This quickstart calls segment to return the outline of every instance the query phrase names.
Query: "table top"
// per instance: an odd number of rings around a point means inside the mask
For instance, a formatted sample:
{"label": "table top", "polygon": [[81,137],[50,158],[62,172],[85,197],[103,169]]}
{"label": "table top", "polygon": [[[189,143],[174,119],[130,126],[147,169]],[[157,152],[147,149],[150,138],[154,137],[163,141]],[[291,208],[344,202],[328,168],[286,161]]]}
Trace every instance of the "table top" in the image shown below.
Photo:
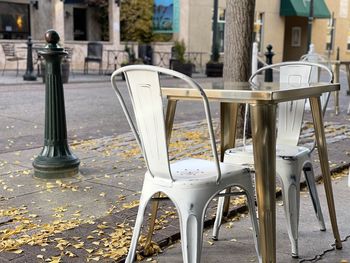
{"label": "table top", "polygon": [[[228,82],[224,83],[220,82],[200,83],[209,100],[216,100],[222,102],[256,103],[277,103],[287,101],[320,96],[322,93],[336,91],[340,89],[340,83],[310,83],[312,84],[304,83],[298,84],[276,83],[262,83],[257,86],[253,86],[247,82]],[[162,87],[162,94],[168,98],[174,100],[179,99],[183,100],[188,99],[192,100],[201,98],[199,92],[195,89],[191,88],[175,87],[168,86],[166,87]]]}

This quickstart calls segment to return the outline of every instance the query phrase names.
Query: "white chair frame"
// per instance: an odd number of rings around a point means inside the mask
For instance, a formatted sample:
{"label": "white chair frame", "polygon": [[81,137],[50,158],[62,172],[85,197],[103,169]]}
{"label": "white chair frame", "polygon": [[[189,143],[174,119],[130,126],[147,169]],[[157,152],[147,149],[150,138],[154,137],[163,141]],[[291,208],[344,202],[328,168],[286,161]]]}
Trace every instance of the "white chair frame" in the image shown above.
{"label": "white chair frame", "polygon": [[[120,68],[112,74],[111,82],[130,126],[143,153],[147,167],[141,194],[139,207],[130,248],[126,261],[128,263],[134,261],[137,243],[147,204],[156,193],[161,192],[167,195],[174,203],[179,213],[183,262],[200,263],[202,244],[203,224],[206,208],[211,199],[224,189],[231,186],[237,186],[243,189],[246,193],[253,229],[255,247],[259,255],[259,250],[257,241],[258,227],[256,216],[254,197],[254,190],[249,169],[219,162],[208,100],[206,94],[197,82],[187,76],[172,70],[154,66],[142,65],[133,65]],[[198,159],[188,159],[177,161],[173,163],[169,162],[166,132],[163,110],[163,101],[160,84],[160,73],[181,79],[188,85],[200,93],[203,101],[213,156],[213,161]],[[132,104],[136,125],[131,117],[124,100],[117,86],[117,78],[118,74],[124,74]]]}
{"label": "white chair frame", "polygon": [[[287,222],[287,228],[292,247],[292,257],[298,257],[298,233],[300,202],[300,176],[302,171],[304,172],[306,181],[310,194],[316,215],[320,226],[320,230],[325,230],[325,225],[316,187],[312,164],[310,156],[315,147],[315,142],[311,149],[304,147],[297,146],[300,134],[305,104],[305,99],[296,101],[279,103],[278,108],[278,130],[276,142],[276,173],[281,180],[282,184],[282,194]],[[333,78],[333,74],[326,66],[315,63],[297,61],[295,62],[284,62],[266,66],[258,70],[250,77],[249,82],[253,85],[257,87],[259,86],[256,75],[268,69],[280,69],[280,83],[291,83],[296,81],[302,83],[309,83],[311,75],[313,70],[323,69],[328,73],[329,77],[328,81],[332,82]],[[233,163],[252,167],[254,163],[252,145],[246,146],[245,135],[244,136],[243,147],[230,149],[225,152],[224,158],[224,162]],[[217,239],[221,222],[223,206],[223,198],[220,197],[216,220],[214,224],[213,234],[213,238]],[[325,98],[321,100],[323,112],[325,112],[329,98],[329,92]],[[246,131],[247,113],[248,111],[246,106],[246,115],[244,124],[244,135]]]}

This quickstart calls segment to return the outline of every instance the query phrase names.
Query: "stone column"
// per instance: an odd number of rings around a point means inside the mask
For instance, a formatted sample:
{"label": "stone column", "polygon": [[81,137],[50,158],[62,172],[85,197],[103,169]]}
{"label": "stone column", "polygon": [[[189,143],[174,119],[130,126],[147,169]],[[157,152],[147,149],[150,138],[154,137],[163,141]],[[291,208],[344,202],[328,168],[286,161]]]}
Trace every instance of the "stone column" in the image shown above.
{"label": "stone column", "polygon": [[[115,49],[119,49],[120,43],[120,5],[119,7],[117,3],[115,3],[115,0],[109,0],[109,25],[110,42],[112,42]],[[120,0],[118,1],[121,2]]]}
{"label": "stone column", "polygon": [[59,34],[60,38],[60,43],[63,47],[65,38],[64,21],[64,1],[60,0],[51,0],[52,8],[52,28],[55,28],[56,32]]}

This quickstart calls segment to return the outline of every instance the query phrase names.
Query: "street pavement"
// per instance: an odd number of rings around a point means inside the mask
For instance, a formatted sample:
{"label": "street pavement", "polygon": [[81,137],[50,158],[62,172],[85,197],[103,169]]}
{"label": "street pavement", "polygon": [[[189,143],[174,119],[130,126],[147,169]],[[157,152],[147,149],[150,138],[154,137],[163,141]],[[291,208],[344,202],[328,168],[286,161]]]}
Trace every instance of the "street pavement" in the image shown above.
{"label": "street pavement", "polygon": [[[130,132],[124,132],[107,136],[69,140],[71,149],[81,160],[80,173],[75,177],[58,180],[42,180],[33,177],[32,160],[40,153],[41,147],[37,145],[16,150],[15,148],[0,153],[0,262],[123,262],[128,249],[140,194],[145,166],[135,140]],[[346,239],[350,232],[349,217],[350,189],[347,185],[349,160],[350,132],[349,116],[345,114],[350,97],[346,95],[347,86],[343,85],[341,92],[341,113],[335,117],[332,98],[325,118],[330,167],[334,175],[333,183],[334,193],[341,238],[345,239],[342,250],[333,250],[324,254],[318,262],[350,262],[350,240]],[[246,213],[246,207],[240,198],[232,200],[231,210],[226,222],[221,228],[219,241],[211,241],[211,227],[215,215],[216,199],[211,203],[207,212],[204,236],[202,262],[257,262],[251,232],[250,221]],[[333,241],[322,181],[318,187],[326,223],[327,231],[319,232],[307,191],[302,191],[301,200],[299,239],[300,259],[291,259],[290,249],[281,200],[277,205],[277,262],[316,262],[311,259],[331,248]],[[161,206],[151,249],[164,252],[143,258],[144,262],[182,262],[178,219],[174,206],[168,201],[164,201]],[[205,158],[210,154],[202,148],[206,141],[206,128],[202,119],[179,121],[175,126],[170,147],[171,157],[181,158],[192,154],[201,155]],[[0,90],[20,86],[27,88],[34,84],[29,84],[9,75],[0,79]],[[311,145],[310,129],[311,113],[306,113],[305,128],[302,133],[302,142],[307,145]],[[89,81],[109,85],[109,76],[97,76],[89,75]],[[316,151],[313,155],[316,176],[320,176],[319,160]],[[138,259],[142,260],[144,252],[141,246]],[[341,82],[345,84],[345,72],[341,73]],[[85,77],[76,73],[76,78],[85,81]],[[194,77],[204,82],[203,76],[199,75]],[[141,236],[140,243],[145,244],[145,238]],[[72,87],[82,82],[71,82]],[[218,118],[214,122],[218,128]],[[147,232],[144,226],[143,235]]]}

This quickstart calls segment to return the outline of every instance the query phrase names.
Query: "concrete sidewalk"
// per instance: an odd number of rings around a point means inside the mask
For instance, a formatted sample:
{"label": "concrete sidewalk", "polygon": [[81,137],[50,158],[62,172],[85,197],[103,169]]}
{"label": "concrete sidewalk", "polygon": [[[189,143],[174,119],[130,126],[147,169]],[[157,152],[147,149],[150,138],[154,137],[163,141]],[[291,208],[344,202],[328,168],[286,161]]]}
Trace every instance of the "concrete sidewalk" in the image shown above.
{"label": "concrete sidewalk", "polygon": [[[50,262],[122,261],[127,251],[137,210],[138,201],[145,169],[140,153],[132,135],[128,133],[117,137],[111,137],[71,143],[72,151],[81,159],[80,175],[73,178],[61,180],[41,180],[33,178],[31,162],[40,149],[35,149],[19,152],[8,153],[0,155],[0,236],[0,262],[32,262],[45,260]],[[220,256],[216,261],[224,262],[238,258],[233,262],[254,262],[255,258],[249,222],[246,218],[234,224],[229,223],[221,229],[222,240],[214,244],[210,243],[210,233],[206,231],[207,238],[204,243],[203,258],[204,262],[213,262],[215,255]],[[325,212],[328,230],[324,233],[317,231],[317,224],[308,198],[302,198],[300,241],[300,256],[308,258],[322,252],[325,246],[333,241],[326,210]],[[180,157],[196,153],[205,157],[208,153],[201,150],[206,134],[205,124],[199,121],[184,123],[175,127],[171,145],[171,155]],[[329,145],[329,157],[333,171],[340,170],[349,164],[348,151],[350,144],[349,134],[350,126],[336,123],[328,123],[326,128]],[[166,246],[179,238],[179,228],[176,211],[169,201],[162,203],[154,241],[161,246]],[[333,186],[340,185],[334,192],[338,211],[338,219],[342,237],[350,233],[347,222],[350,212],[346,207],[350,200],[350,195],[344,182],[335,181]],[[278,211],[278,262],[294,262],[289,255],[289,242],[284,226],[283,215],[279,206]],[[180,249],[167,249],[158,258],[159,262],[181,262]],[[350,259],[350,253],[345,249],[326,255],[331,257],[329,262],[335,262],[340,257]],[[211,224],[214,217],[216,202],[213,201],[207,214],[207,227]],[[302,138],[307,145],[312,141],[307,128]],[[239,209],[243,211],[241,202],[236,199],[232,214]],[[319,166],[316,156],[315,167],[319,175]],[[153,249],[158,249],[156,244]]]}
{"label": "concrete sidewalk", "polygon": [[[140,194],[145,166],[139,150],[131,133],[127,133],[120,136],[70,142],[71,150],[81,159],[80,174],[72,178],[57,180],[40,180],[33,177],[32,162],[42,148],[37,148],[0,154],[0,262],[123,262],[129,246]],[[203,246],[203,262],[257,262],[252,241],[249,218],[240,215],[238,222],[234,216],[245,211],[244,203],[239,199],[232,200],[231,216],[225,226],[221,227],[221,239],[213,243],[210,238],[210,229],[215,215],[216,199],[211,203],[207,213],[205,239]],[[341,96],[341,115],[334,116],[332,103],[325,119],[330,166],[333,172],[338,173],[339,179],[333,181],[338,220],[342,238],[350,234],[349,219],[350,189],[346,187],[347,173],[349,164],[350,132],[349,116],[344,114],[348,101],[348,97]],[[301,200],[300,241],[300,258],[311,258],[322,253],[333,240],[324,195],[322,183],[319,190],[327,227],[327,232],[319,232],[307,193],[303,194]],[[171,202],[167,201],[161,203],[152,249],[158,252],[161,245],[164,253],[146,258],[145,262],[182,262],[181,251],[179,243],[167,247],[180,238],[177,214]],[[180,123],[175,126],[170,147],[171,156],[179,158],[193,154],[206,157],[210,154],[202,148],[207,136],[206,125],[201,121]],[[299,262],[290,257],[290,245],[286,231],[282,207],[280,202],[277,209],[277,251],[278,262]],[[350,260],[350,246],[349,241],[344,243],[344,249],[327,253],[320,262],[338,262],[342,259]],[[310,121],[312,117],[307,113],[301,142],[306,145],[312,144]],[[313,153],[316,174],[321,175],[317,153]],[[109,81],[109,76],[100,76],[103,82]],[[14,78],[8,77],[8,84],[14,84]],[[95,81],[101,81],[95,75],[89,75]],[[85,75],[81,75],[82,81],[88,81]],[[142,236],[141,245],[146,240]],[[218,119],[214,125],[218,128]]]}

